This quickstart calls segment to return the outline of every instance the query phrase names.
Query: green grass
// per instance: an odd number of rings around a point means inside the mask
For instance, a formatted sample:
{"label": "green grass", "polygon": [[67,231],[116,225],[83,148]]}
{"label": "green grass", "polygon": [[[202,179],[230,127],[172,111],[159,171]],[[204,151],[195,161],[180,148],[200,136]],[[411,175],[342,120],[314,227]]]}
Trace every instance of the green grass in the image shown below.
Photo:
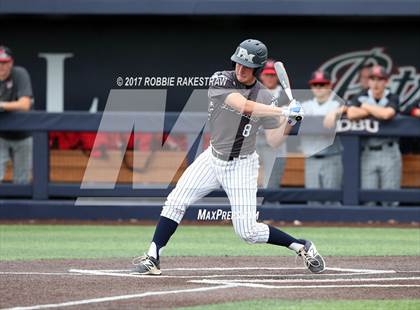
{"label": "green grass", "polygon": [[[89,258],[130,257],[138,255],[147,250],[150,241],[154,230],[154,226],[127,226],[51,225],[0,225],[0,260],[23,260],[69,258]],[[309,238],[315,242],[320,252],[327,256],[355,256],[420,255],[420,230],[415,228],[341,228],[286,227],[285,231],[299,237]],[[292,255],[291,251],[284,248],[263,244],[255,245],[249,245],[237,238],[230,226],[181,226],[165,250],[165,255],[170,256],[237,256],[241,255],[252,256]]]}
{"label": "green grass", "polygon": [[386,309],[409,310],[420,309],[420,299],[410,300],[359,300],[337,301],[311,301],[305,300],[297,301],[275,300],[270,300],[267,299],[263,300],[258,300],[238,302],[227,303],[210,305],[184,308],[180,308],[178,309],[193,310],[206,310],[223,309],[227,310],[248,309],[261,309],[268,310],[272,309],[281,310],[299,310],[303,309],[308,310],[333,310],[337,309],[344,310],[360,310],[373,309],[377,310]]}

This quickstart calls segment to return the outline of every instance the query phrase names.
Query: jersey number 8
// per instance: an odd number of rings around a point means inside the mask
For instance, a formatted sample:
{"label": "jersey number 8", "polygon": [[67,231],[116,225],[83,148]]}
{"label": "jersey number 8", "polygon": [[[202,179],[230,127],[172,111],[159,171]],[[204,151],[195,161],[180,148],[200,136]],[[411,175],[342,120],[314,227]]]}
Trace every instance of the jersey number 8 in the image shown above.
{"label": "jersey number 8", "polygon": [[241,134],[245,137],[248,137],[250,134],[252,126],[252,124],[246,124],[244,127],[243,133]]}

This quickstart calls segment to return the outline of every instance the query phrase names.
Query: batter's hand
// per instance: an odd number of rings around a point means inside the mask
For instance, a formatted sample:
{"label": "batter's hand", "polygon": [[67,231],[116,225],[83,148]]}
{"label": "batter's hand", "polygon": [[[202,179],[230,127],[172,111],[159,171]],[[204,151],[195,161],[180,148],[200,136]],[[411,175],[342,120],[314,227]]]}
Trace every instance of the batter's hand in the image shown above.
{"label": "batter's hand", "polygon": [[293,126],[298,122],[303,120],[304,116],[304,112],[302,107],[300,103],[293,99],[290,103],[288,107],[282,109],[284,114],[288,119],[288,124],[292,126]]}

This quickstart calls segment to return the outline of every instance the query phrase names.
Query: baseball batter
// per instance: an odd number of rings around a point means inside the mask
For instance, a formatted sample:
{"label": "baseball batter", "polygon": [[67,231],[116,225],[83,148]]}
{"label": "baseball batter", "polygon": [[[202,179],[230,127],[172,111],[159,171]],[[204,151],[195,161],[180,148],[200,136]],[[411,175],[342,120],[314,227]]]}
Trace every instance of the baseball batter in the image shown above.
{"label": "baseball batter", "polygon": [[249,243],[266,243],[287,247],[303,258],[305,265],[311,272],[318,273],[325,269],[325,262],[311,241],[295,238],[271,226],[256,221],[256,199],[258,170],[259,166],[257,153],[255,151],[256,137],[259,127],[266,129],[267,141],[275,147],[281,144],[284,129],[283,122],[296,123],[295,119],[303,117],[303,110],[293,101],[286,110],[276,106],[276,101],[269,92],[256,78],[257,72],[266,63],[268,51],[265,45],[257,40],[249,39],[242,42],[231,57],[236,70],[216,72],[211,79],[208,95],[209,103],[209,121],[211,140],[209,148],[201,154],[197,158],[186,170],[166,200],[149,249],[147,254],[134,260],[134,273],[146,275],[160,275],[160,255],[185,214],[187,207],[212,191],[222,187],[226,192],[232,208],[232,221],[235,232],[240,238]]}

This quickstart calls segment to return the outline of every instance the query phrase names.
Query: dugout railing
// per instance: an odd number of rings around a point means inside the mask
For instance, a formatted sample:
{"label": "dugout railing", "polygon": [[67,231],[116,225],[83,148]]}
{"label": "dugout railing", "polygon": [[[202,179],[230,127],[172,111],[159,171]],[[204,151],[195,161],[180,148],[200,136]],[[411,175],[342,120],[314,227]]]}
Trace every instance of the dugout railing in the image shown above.
{"label": "dugout railing", "polygon": [[[117,184],[113,189],[105,188],[82,189],[79,184],[71,184],[50,182],[49,175],[50,164],[49,159],[49,143],[48,132],[53,131],[97,131],[102,118],[102,113],[73,112],[57,113],[50,113],[33,111],[24,113],[0,113],[0,131],[27,131],[32,132],[33,140],[33,172],[32,183],[25,185],[18,185],[7,183],[0,183],[0,197],[7,198],[23,198],[37,200],[42,200],[58,198],[94,197],[160,197],[165,196],[171,191],[170,187],[165,189],[149,187],[143,188],[135,188],[131,185]],[[341,190],[330,190],[295,188],[283,188],[279,190],[259,189],[259,195],[264,196],[267,201],[277,201],[300,202],[309,200],[330,201],[341,201],[343,205],[356,206],[368,201],[395,201],[414,204],[420,202],[420,188],[403,188],[399,190],[360,190],[360,138],[364,136],[372,136],[419,137],[420,129],[420,120],[411,117],[399,116],[393,120],[386,122],[379,122],[378,130],[374,133],[359,126],[352,126],[347,119],[345,128],[338,133],[343,146],[342,158],[343,162],[343,185]],[[187,156],[189,163],[193,160],[200,144],[193,133],[189,132],[193,126],[185,124],[184,132],[192,137],[188,140],[191,148]],[[138,115],[138,124],[148,131],[159,130],[150,115]],[[132,121],[133,115],[129,113],[118,113],[114,116],[118,119],[117,123]],[[177,117],[177,113],[166,113],[165,127],[171,128]],[[189,113],[188,118],[191,122],[202,121],[203,113]],[[225,194],[217,191],[209,195],[218,196]],[[299,129],[297,128],[290,134],[296,134]],[[107,129],[118,131],[117,127]],[[322,127],[314,131],[323,131]]]}

